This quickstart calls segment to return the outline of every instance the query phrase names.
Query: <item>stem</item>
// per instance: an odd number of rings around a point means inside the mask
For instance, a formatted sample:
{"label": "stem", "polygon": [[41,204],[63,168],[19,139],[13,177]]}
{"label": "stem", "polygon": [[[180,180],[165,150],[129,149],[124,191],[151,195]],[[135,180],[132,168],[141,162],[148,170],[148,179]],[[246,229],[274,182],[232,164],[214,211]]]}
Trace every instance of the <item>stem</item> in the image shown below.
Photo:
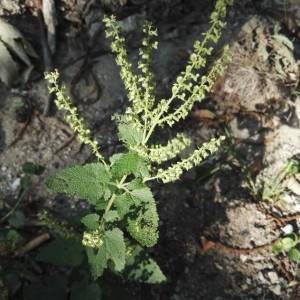
{"label": "stem", "polygon": [[[115,192],[111,197],[109,201],[105,210],[105,213],[104,214],[108,213],[110,210],[116,197],[116,196]],[[123,177],[119,183],[117,183],[117,187],[120,189],[121,189],[123,184],[125,181],[127,177],[128,176],[123,176]],[[102,217],[102,221],[103,223],[103,219]]]}
{"label": "stem", "polygon": [[4,222],[6,219],[14,213],[16,209],[19,205],[20,203],[23,199],[25,195],[29,188],[30,187],[26,188],[21,192],[21,194],[18,199],[14,206],[5,216],[0,219],[0,223]]}

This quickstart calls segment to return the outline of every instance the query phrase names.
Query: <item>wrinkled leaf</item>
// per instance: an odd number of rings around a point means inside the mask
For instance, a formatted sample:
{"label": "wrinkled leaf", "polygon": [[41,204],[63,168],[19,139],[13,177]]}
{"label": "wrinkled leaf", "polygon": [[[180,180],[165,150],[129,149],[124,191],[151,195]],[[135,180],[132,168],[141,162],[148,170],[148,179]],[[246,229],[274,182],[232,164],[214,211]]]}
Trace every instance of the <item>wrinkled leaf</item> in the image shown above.
{"label": "wrinkled leaf", "polygon": [[125,263],[125,244],[123,234],[121,230],[117,228],[113,229],[105,232],[106,240],[106,252],[107,258],[112,260],[114,263],[114,268],[116,271],[120,271],[124,269]]}
{"label": "wrinkled leaf", "polygon": [[95,214],[89,214],[87,215],[81,219],[81,222],[90,230],[94,230],[98,228],[99,226],[99,215]]}
{"label": "wrinkled leaf", "polygon": [[92,204],[97,204],[97,201],[100,200],[104,193],[106,185],[110,179],[110,175],[102,164],[98,163],[93,163],[82,166],[77,166],[73,167],[60,171],[54,175],[47,179],[46,183],[45,183],[47,187],[57,192],[61,192],[66,194],[69,196],[77,195],[79,197],[87,200]]}
{"label": "wrinkled leaf", "polygon": [[166,277],[165,277],[157,263],[144,251],[142,247],[137,245],[135,246],[131,246],[131,251],[127,251],[130,253],[126,258],[126,269],[122,272],[122,276],[127,280],[135,280],[152,284],[160,283],[166,280]]}
{"label": "wrinkled leaf", "polygon": [[118,220],[119,220],[119,216],[118,212],[114,210],[111,210],[109,211],[103,215],[103,219],[104,218],[106,222],[112,222]]}
{"label": "wrinkled leaf", "polygon": [[148,176],[149,172],[146,163],[143,158],[140,157],[137,153],[130,151],[130,152],[123,154],[117,154],[118,156],[113,155],[113,158],[112,173],[115,177],[120,178],[123,176],[133,174],[136,176],[141,176],[143,177]]}
{"label": "wrinkled leaf", "polygon": [[86,250],[88,258],[89,263],[91,268],[91,272],[94,279],[95,279],[102,275],[104,270],[107,266],[106,248],[104,243],[97,249],[87,247]]}
{"label": "wrinkled leaf", "polygon": [[131,125],[123,124],[119,124],[118,127],[119,132],[118,133],[119,138],[127,144],[132,145],[137,145],[141,143],[143,138],[143,133],[139,131]]}

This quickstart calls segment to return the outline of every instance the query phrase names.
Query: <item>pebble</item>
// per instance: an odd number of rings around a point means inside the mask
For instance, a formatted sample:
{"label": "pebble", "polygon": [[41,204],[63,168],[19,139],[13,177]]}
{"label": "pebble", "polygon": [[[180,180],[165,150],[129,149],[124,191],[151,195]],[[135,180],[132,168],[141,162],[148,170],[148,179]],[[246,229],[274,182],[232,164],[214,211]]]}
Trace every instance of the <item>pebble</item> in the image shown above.
{"label": "pebble", "polygon": [[11,185],[12,190],[15,191],[20,185],[21,179],[20,178],[16,178],[12,184]]}
{"label": "pebble", "polygon": [[270,289],[275,295],[280,296],[281,294],[281,288],[279,284],[278,284],[274,286],[269,287],[271,288]]}
{"label": "pebble", "polygon": [[276,272],[272,271],[268,272],[268,275],[272,284],[278,283],[278,276]]}

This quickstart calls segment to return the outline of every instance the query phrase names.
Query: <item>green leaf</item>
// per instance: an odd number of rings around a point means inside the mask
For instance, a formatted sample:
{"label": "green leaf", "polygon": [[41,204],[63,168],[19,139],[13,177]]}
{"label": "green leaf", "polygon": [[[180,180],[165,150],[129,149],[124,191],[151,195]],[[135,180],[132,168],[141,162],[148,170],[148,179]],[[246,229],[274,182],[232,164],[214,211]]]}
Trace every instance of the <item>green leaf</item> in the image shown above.
{"label": "green leaf", "polygon": [[143,133],[138,130],[131,125],[126,125],[128,124],[120,123],[122,124],[118,124],[118,133],[119,139],[123,141],[127,144],[132,146],[136,145],[141,144],[141,143],[143,139]]}
{"label": "green leaf", "polygon": [[271,37],[277,42],[277,45],[282,45],[282,44],[287,46],[289,49],[293,51],[294,49],[293,42],[286,37],[286,36],[280,34],[276,34]]}
{"label": "green leaf", "polygon": [[94,283],[88,284],[87,280],[82,281],[78,282],[74,282],[72,285],[71,290],[70,300],[101,300],[101,290],[98,283]]}
{"label": "green leaf", "polygon": [[150,247],[154,246],[157,242],[158,238],[158,224],[159,218],[157,213],[156,206],[155,202],[153,198],[147,202],[141,201],[141,199],[135,197],[132,199],[140,201],[139,205],[134,204],[130,209],[127,219],[127,225],[126,227],[131,236],[140,243],[145,246]]}
{"label": "green leaf", "polygon": [[145,182],[144,184],[141,178],[136,178],[134,179],[130,182],[129,183],[127,186],[128,189],[132,191],[132,190],[141,189],[145,187],[146,187]]}
{"label": "green leaf", "polygon": [[118,220],[119,220],[119,216],[118,212],[114,210],[111,210],[109,211],[103,215],[103,219],[104,218],[106,222],[112,222]]}
{"label": "green leaf", "polygon": [[125,244],[123,234],[121,230],[117,228],[113,229],[105,232],[106,240],[106,252],[107,258],[112,260],[114,263],[114,268],[116,271],[120,271],[124,269],[125,263]]}
{"label": "green leaf", "polygon": [[286,237],[282,239],[282,245],[284,250],[288,250],[295,246],[297,244],[293,238],[289,237]]}
{"label": "green leaf", "polygon": [[97,249],[87,247],[86,250],[88,258],[89,263],[91,268],[91,272],[94,279],[95,279],[102,275],[104,270],[107,266],[107,259],[106,254],[105,243],[104,243]]}
{"label": "green leaf", "polygon": [[118,156],[113,156],[113,163],[112,168],[111,170],[114,177],[119,178],[120,178],[127,175],[133,174],[138,177],[139,176],[144,177],[149,175],[149,173],[145,160],[138,155],[137,153],[130,151],[128,153],[124,154],[118,154]]}
{"label": "green leaf", "polygon": [[121,219],[130,212],[135,203],[133,199],[129,193],[125,193],[117,196],[116,197],[114,201],[114,205]]}
{"label": "green leaf", "polygon": [[151,284],[160,283],[166,280],[166,278],[158,265],[140,246],[132,246],[133,250],[131,254],[127,257],[126,266],[125,270],[122,272],[122,276],[127,280],[136,280],[142,282],[150,283]]}
{"label": "green leaf", "polygon": [[22,167],[23,172],[27,173],[28,174],[37,175],[41,175],[44,171],[45,169],[46,168],[40,165],[37,165],[31,162],[27,162],[23,164]]}
{"label": "green leaf", "polygon": [[131,193],[134,197],[140,200],[140,201],[149,203],[149,202],[153,203],[154,201],[153,195],[151,191],[148,187],[144,187],[144,188],[132,190]]}
{"label": "green leaf", "polygon": [[275,242],[272,247],[272,251],[276,254],[278,254],[284,251],[284,246],[283,248],[282,240],[279,240]]}
{"label": "green leaf", "polygon": [[8,223],[12,226],[16,228],[18,228],[24,225],[25,221],[25,217],[22,211],[17,210],[11,215],[10,216],[8,220]]}
{"label": "green leaf", "polygon": [[88,200],[90,203],[95,205],[100,200],[103,195],[106,186],[110,179],[110,175],[102,164],[98,163],[93,163],[82,166],[77,166],[73,167],[63,170],[52,176],[46,181],[46,186],[51,189],[57,192],[61,192],[66,194],[69,196],[77,195],[80,198]]}
{"label": "green leaf", "polygon": [[300,260],[300,253],[298,249],[296,248],[291,248],[288,253],[288,257],[293,261],[298,263]]}
{"label": "green leaf", "polygon": [[99,226],[99,215],[95,214],[89,214],[82,218],[81,221],[88,229],[93,230],[97,229]]}
{"label": "green leaf", "polygon": [[81,244],[76,241],[71,239],[67,239],[57,238],[48,244],[42,247],[37,256],[37,259],[44,262],[50,263],[54,265],[68,267],[72,267],[80,265],[82,261],[84,248]]}

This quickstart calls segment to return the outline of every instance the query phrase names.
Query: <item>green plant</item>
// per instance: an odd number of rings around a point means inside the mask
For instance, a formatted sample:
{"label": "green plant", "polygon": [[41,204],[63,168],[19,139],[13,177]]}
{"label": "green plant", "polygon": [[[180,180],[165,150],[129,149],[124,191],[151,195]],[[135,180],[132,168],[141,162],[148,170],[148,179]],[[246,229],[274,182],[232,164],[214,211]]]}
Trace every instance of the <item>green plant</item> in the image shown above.
{"label": "green plant", "polygon": [[281,33],[281,28],[279,23],[274,23],[270,28],[263,26],[258,26],[255,31],[257,35],[258,52],[264,62],[268,62],[274,67],[277,74],[282,80],[289,82],[293,82],[297,85],[295,82],[297,77],[296,75],[299,71],[299,66],[293,54],[294,50],[294,46],[292,41],[287,37]]}
{"label": "green plant", "polygon": [[262,186],[261,195],[261,199],[264,200],[269,200],[273,201],[280,200],[282,196],[285,192],[286,191],[286,187],[284,187],[283,182],[285,179],[298,173],[299,167],[299,163],[297,160],[291,159],[286,162],[277,176],[270,182],[265,182],[263,188]]}
{"label": "green plant", "polygon": [[[212,54],[213,48],[207,45],[212,42],[217,42],[226,23],[220,20],[226,15],[226,6],[232,4],[232,0],[218,0],[211,16],[211,27],[205,34],[202,42],[196,41],[186,68],[177,78],[173,85],[170,98],[156,101],[154,94],[154,76],[151,70],[151,53],[158,45],[153,39],[158,33],[147,21],[143,28],[145,35],[139,50],[140,58],[136,75],[133,71],[125,49],[125,39],[121,36],[120,27],[114,17],[105,17],[106,35],[113,38],[111,46],[112,52],[116,54],[116,62],[120,67],[120,74],[128,93],[128,99],[130,104],[122,115],[117,114],[113,117],[118,126],[118,136],[127,150],[123,153],[114,154],[107,160],[99,151],[97,142],[91,138],[90,131],[85,127],[83,119],[78,116],[76,108],[71,105],[70,100],[65,94],[65,88],[58,85],[58,71],[45,76],[50,85],[49,91],[56,94],[56,106],[65,111],[65,119],[76,133],[79,141],[90,146],[98,162],[72,167],[58,172],[46,181],[46,186],[57,192],[61,192],[71,196],[75,195],[88,201],[91,206],[91,211],[81,218],[84,229],[81,240],[88,257],[92,275],[95,279],[103,274],[104,269],[108,268],[126,278],[155,283],[163,281],[165,277],[156,263],[149,256],[143,247],[153,247],[158,241],[158,225],[159,219],[154,198],[147,183],[152,180],[160,180],[165,183],[177,180],[183,172],[199,164],[212,153],[217,151],[224,137],[214,138],[197,149],[186,158],[179,160],[178,155],[192,142],[185,134],[179,133],[165,145],[155,144],[153,136],[158,128],[172,127],[175,123],[185,118],[191,110],[195,102],[200,102],[211,89],[217,76],[222,73],[229,59],[226,48],[222,56],[217,59],[207,75],[200,78],[198,70],[206,65],[206,58]],[[72,233],[68,237],[68,231],[61,232],[59,224],[47,217],[43,220],[67,238],[76,240]],[[164,167],[169,159],[175,162]]]}

